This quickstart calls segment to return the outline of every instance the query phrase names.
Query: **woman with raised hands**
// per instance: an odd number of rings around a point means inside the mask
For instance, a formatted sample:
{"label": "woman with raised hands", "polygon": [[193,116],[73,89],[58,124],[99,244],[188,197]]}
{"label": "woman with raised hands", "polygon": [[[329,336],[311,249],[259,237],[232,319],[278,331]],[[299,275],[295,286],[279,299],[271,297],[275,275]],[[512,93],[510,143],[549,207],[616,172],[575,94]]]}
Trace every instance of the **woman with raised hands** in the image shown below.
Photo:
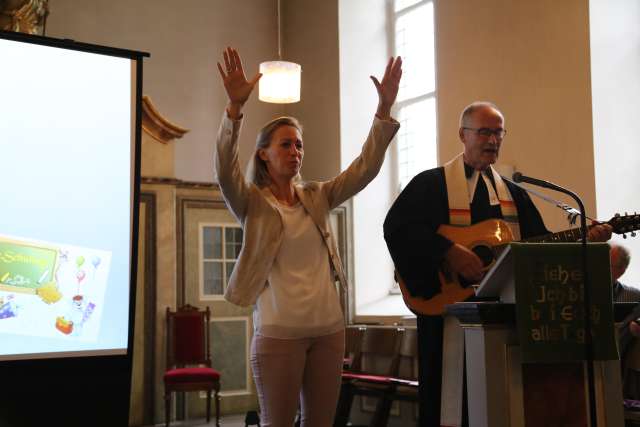
{"label": "woman with raised hands", "polygon": [[223,65],[217,64],[229,100],[219,128],[215,152],[215,165],[219,185],[226,203],[243,228],[243,245],[225,293],[225,299],[239,306],[253,306],[254,331],[250,357],[260,405],[262,426],[291,427],[300,404],[302,427],[332,426],[339,394],[344,350],[344,319],[335,282],[346,288],[346,279],[329,220],[330,211],[363,189],[379,172],[388,146],[399,128],[399,123],[390,117],[391,108],[396,98],[402,73],[400,57],[390,58],[381,81],[371,75],[378,96],[378,107],[370,131],[360,154],[347,169],[334,178],[322,182],[304,181],[299,174],[304,154],[302,127],[294,117],[279,117],[269,122],[260,130],[246,177],[241,172],[238,156],[238,139],[243,118],[243,107],[261,77],[259,73],[247,81],[239,54],[235,49],[227,48],[223,53]]}

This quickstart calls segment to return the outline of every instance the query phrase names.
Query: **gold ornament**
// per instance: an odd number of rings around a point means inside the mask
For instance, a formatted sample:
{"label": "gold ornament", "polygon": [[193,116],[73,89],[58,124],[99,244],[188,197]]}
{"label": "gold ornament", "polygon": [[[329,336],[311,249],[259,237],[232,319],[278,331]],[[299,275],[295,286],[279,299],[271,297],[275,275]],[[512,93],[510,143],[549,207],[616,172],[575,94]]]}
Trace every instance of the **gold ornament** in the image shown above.
{"label": "gold ornament", "polygon": [[46,20],[49,13],[48,0],[0,0],[0,29],[5,30],[37,35],[44,35]]}

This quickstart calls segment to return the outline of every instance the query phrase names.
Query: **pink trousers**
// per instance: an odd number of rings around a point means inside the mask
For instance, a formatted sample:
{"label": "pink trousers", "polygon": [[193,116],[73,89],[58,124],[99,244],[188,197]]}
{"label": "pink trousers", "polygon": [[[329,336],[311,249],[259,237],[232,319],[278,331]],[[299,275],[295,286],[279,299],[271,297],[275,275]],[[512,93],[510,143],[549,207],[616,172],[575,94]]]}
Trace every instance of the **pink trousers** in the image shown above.
{"label": "pink trousers", "polygon": [[254,335],[251,348],[251,362],[261,410],[261,427],[292,427],[299,404],[301,409],[301,427],[332,427],[340,389],[345,340],[344,330],[336,333],[319,337],[296,339],[278,339]]}

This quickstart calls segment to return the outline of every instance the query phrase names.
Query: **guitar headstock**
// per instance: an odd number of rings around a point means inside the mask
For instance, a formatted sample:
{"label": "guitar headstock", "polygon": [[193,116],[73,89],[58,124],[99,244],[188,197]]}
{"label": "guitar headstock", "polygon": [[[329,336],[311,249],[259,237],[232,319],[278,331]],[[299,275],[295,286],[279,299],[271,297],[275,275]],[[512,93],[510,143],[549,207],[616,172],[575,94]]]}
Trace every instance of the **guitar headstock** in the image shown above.
{"label": "guitar headstock", "polygon": [[632,237],[635,237],[636,235],[635,231],[640,229],[640,215],[636,213],[630,215],[625,212],[625,215],[616,214],[613,218],[606,223],[612,226],[613,232],[617,234],[621,234],[625,239],[627,238],[626,233],[630,233]]}

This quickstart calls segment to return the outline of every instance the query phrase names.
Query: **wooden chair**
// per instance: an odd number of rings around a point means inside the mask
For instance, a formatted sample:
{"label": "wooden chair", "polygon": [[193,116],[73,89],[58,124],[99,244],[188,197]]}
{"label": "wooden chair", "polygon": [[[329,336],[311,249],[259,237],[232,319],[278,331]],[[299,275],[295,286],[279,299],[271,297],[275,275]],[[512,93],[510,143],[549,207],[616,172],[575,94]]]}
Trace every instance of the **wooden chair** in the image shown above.
{"label": "wooden chair", "polygon": [[360,358],[363,334],[367,327],[353,325],[347,327],[345,330],[345,351],[343,363],[343,369],[348,370],[352,368],[354,363],[360,363]]}
{"label": "wooden chair", "polygon": [[379,406],[380,417],[382,425],[386,425],[388,420],[392,404],[394,400],[414,402],[418,404],[418,365],[419,361],[418,356],[418,349],[417,328],[408,328],[403,331],[400,346],[397,376],[390,378],[391,387],[387,390]]}
{"label": "wooden chair", "polygon": [[206,412],[206,422],[210,422],[211,391],[215,391],[216,417],[216,426],[219,427],[220,401],[219,393],[220,389],[220,373],[212,368],[210,353],[209,332],[210,313],[209,308],[202,310],[190,305],[186,305],[173,312],[167,306],[166,313],[167,343],[166,362],[166,371],[164,375],[165,421],[166,427],[170,425],[171,409],[171,393],[179,391],[206,391],[207,395]]}
{"label": "wooden chair", "polygon": [[384,397],[391,387],[391,378],[397,375],[400,338],[400,329],[393,327],[367,327],[362,336],[362,342],[360,351],[349,369],[343,371],[341,391],[334,426],[342,427],[347,425],[354,397],[358,395],[375,397],[380,398],[370,426],[383,426],[384,409],[381,405]]}

